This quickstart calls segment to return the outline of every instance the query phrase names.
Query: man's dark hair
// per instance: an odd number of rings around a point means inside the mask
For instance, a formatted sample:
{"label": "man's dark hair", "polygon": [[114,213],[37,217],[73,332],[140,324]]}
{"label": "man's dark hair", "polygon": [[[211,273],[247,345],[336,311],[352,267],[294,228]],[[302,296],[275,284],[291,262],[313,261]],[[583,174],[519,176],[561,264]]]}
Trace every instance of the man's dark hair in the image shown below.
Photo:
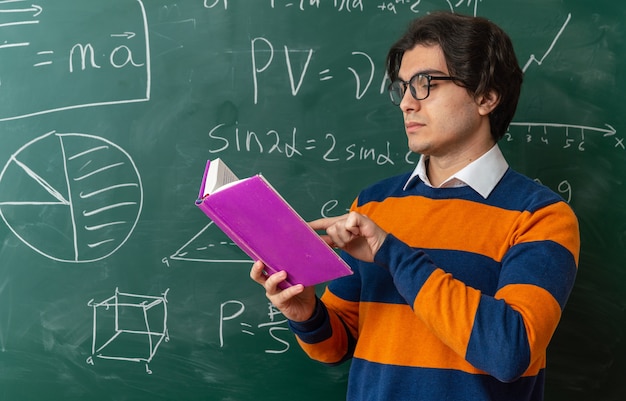
{"label": "man's dark hair", "polygon": [[503,137],[513,117],[518,103],[523,77],[523,73],[518,63],[511,40],[503,30],[485,18],[468,16],[446,12],[435,12],[412,21],[404,34],[390,49],[387,56],[387,74],[392,81],[398,78],[398,74],[404,52],[413,49],[416,45],[433,46],[439,45],[443,52],[450,75],[456,78],[456,83],[465,88],[471,96],[487,95],[493,89],[500,97],[500,102],[489,116],[492,136],[496,142]]}

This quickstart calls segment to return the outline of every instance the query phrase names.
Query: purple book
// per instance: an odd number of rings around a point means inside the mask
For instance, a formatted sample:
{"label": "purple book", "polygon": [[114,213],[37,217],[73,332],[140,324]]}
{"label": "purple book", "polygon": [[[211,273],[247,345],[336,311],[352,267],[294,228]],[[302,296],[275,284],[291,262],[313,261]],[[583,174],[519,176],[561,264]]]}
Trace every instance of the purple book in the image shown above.
{"label": "purple book", "polygon": [[196,205],[232,240],[253,260],[262,260],[266,266],[266,272],[270,275],[282,270],[287,271],[287,278],[281,287],[285,288],[297,284],[311,286],[353,273],[345,261],[327,244],[260,174],[239,181],[221,159],[207,162],[198,199]]}

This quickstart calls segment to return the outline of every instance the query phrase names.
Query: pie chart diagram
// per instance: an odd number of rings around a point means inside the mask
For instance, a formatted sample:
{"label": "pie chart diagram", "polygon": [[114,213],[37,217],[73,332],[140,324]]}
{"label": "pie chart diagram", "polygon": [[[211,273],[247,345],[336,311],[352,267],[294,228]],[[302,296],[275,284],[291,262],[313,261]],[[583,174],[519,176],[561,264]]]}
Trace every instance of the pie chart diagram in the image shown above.
{"label": "pie chart diagram", "polygon": [[139,219],[143,203],[143,190],[139,173],[129,154],[116,144],[100,137],[77,133],[59,133],[52,131],[27,143],[12,155],[0,173],[0,217],[9,228],[21,241],[40,254],[53,260],[72,263],[92,262],[108,257],[120,248],[130,237]]}

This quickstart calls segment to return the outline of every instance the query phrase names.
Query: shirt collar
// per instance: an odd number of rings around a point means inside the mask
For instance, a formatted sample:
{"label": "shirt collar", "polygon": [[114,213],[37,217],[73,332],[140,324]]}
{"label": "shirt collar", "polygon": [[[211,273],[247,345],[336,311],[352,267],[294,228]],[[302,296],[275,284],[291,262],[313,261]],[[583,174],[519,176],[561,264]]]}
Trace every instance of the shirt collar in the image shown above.
{"label": "shirt collar", "polygon": [[[486,199],[493,190],[505,173],[509,166],[497,144],[476,160],[472,162],[449,178],[438,187],[443,188],[465,186],[469,186]],[[426,173],[426,166],[427,156],[421,155],[418,163],[415,169],[405,184],[404,189],[406,190],[409,184],[415,177],[419,177],[426,185],[433,187],[430,182]]]}

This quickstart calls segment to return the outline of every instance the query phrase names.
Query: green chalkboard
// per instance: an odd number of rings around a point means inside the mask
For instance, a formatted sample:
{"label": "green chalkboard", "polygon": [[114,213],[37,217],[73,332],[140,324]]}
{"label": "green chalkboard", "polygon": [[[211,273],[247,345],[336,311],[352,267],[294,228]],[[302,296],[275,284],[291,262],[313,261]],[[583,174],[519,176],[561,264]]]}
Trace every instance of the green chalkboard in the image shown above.
{"label": "green chalkboard", "polygon": [[439,9],[489,17],[510,33],[526,78],[517,114],[501,146],[513,167],[563,194],[580,217],[582,241],[579,277],[549,352],[546,400],[623,400],[626,391],[626,117],[623,100],[626,89],[626,7],[613,0],[438,1],[400,0],[179,0],[114,0],[100,1],[1,2],[0,7],[0,349],[0,400],[17,400],[343,400],[349,366],[327,367],[307,359],[289,333],[283,316],[268,305],[261,288],[248,278],[250,261],[193,205],[207,158],[222,157],[240,177],[262,172],[306,219],[342,214],[360,189],[381,178],[412,169],[418,157],[407,153],[400,112],[387,100],[384,67],[385,52],[412,18]]}

